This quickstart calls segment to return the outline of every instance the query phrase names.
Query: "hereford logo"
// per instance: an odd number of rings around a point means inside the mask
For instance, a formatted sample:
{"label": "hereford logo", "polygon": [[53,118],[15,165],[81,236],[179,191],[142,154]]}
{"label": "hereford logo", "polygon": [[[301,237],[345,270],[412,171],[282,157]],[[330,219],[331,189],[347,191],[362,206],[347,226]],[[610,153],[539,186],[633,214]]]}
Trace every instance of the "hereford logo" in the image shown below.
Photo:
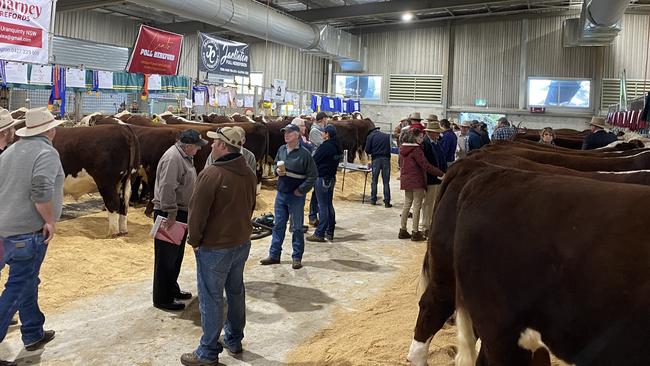
{"label": "hereford logo", "polygon": [[205,37],[203,41],[201,56],[201,60],[207,71],[212,72],[216,71],[220,64],[221,58],[219,45],[212,38]]}

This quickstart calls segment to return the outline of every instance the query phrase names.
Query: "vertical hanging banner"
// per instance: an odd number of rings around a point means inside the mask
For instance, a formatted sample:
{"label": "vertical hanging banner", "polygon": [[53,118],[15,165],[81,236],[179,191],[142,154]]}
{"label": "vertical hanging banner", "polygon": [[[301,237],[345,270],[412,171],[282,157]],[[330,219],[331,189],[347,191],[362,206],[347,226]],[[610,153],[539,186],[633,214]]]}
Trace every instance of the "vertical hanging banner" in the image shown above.
{"label": "vertical hanging banner", "polygon": [[286,80],[278,79],[274,79],[273,84],[273,100],[280,103],[284,102],[286,91]]}
{"label": "vertical hanging banner", "polygon": [[138,36],[127,67],[127,71],[133,73],[168,75],[177,75],[183,40],[183,36],[181,35],[161,30],[147,26],[141,24]]}
{"label": "vertical hanging banner", "polygon": [[220,39],[199,32],[200,51],[199,58],[199,70],[221,75],[232,75],[249,76],[250,72],[250,57],[248,44]]}
{"label": "vertical hanging banner", "polygon": [[47,64],[49,53],[49,36],[52,8],[52,0],[21,0],[19,1],[0,1],[0,59],[41,64]]}

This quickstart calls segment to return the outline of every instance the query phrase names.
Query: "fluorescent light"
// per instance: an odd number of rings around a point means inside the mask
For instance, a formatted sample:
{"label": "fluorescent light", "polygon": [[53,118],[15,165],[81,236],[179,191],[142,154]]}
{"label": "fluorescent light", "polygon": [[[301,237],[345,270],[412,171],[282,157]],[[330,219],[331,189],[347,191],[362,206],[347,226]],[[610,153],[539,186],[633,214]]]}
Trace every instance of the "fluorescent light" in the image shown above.
{"label": "fluorescent light", "polygon": [[413,15],[412,13],[404,13],[402,16],[402,20],[406,22],[408,22],[412,20],[414,16]]}

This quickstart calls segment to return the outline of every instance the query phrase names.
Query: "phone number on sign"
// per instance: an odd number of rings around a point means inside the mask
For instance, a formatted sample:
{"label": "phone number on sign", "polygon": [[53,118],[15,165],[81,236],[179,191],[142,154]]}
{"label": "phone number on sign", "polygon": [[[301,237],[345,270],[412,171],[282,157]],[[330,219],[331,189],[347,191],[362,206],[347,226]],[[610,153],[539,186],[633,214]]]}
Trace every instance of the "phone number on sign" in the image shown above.
{"label": "phone number on sign", "polygon": [[33,56],[39,55],[41,51],[39,50],[31,50],[15,48],[0,48],[0,54],[9,53]]}

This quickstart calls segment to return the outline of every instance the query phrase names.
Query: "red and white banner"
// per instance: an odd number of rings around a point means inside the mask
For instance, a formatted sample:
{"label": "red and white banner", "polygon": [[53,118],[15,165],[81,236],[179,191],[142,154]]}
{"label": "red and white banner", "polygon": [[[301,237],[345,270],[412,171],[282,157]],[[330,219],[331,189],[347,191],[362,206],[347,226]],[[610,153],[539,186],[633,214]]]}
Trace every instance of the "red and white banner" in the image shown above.
{"label": "red and white banner", "polygon": [[167,75],[177,75],[183,40],[183,36],[181,35],[161,30],[147,26],[141,25],[138,36],[127,67],[127,71],[133,73],[137,73]]}
{"label": "red and white banner", "polygon": [[52,0],[0,0],[0,59],[7,60],[40,64],[47,64],[49,53],[49,33],[51,20],[52,6]]}

